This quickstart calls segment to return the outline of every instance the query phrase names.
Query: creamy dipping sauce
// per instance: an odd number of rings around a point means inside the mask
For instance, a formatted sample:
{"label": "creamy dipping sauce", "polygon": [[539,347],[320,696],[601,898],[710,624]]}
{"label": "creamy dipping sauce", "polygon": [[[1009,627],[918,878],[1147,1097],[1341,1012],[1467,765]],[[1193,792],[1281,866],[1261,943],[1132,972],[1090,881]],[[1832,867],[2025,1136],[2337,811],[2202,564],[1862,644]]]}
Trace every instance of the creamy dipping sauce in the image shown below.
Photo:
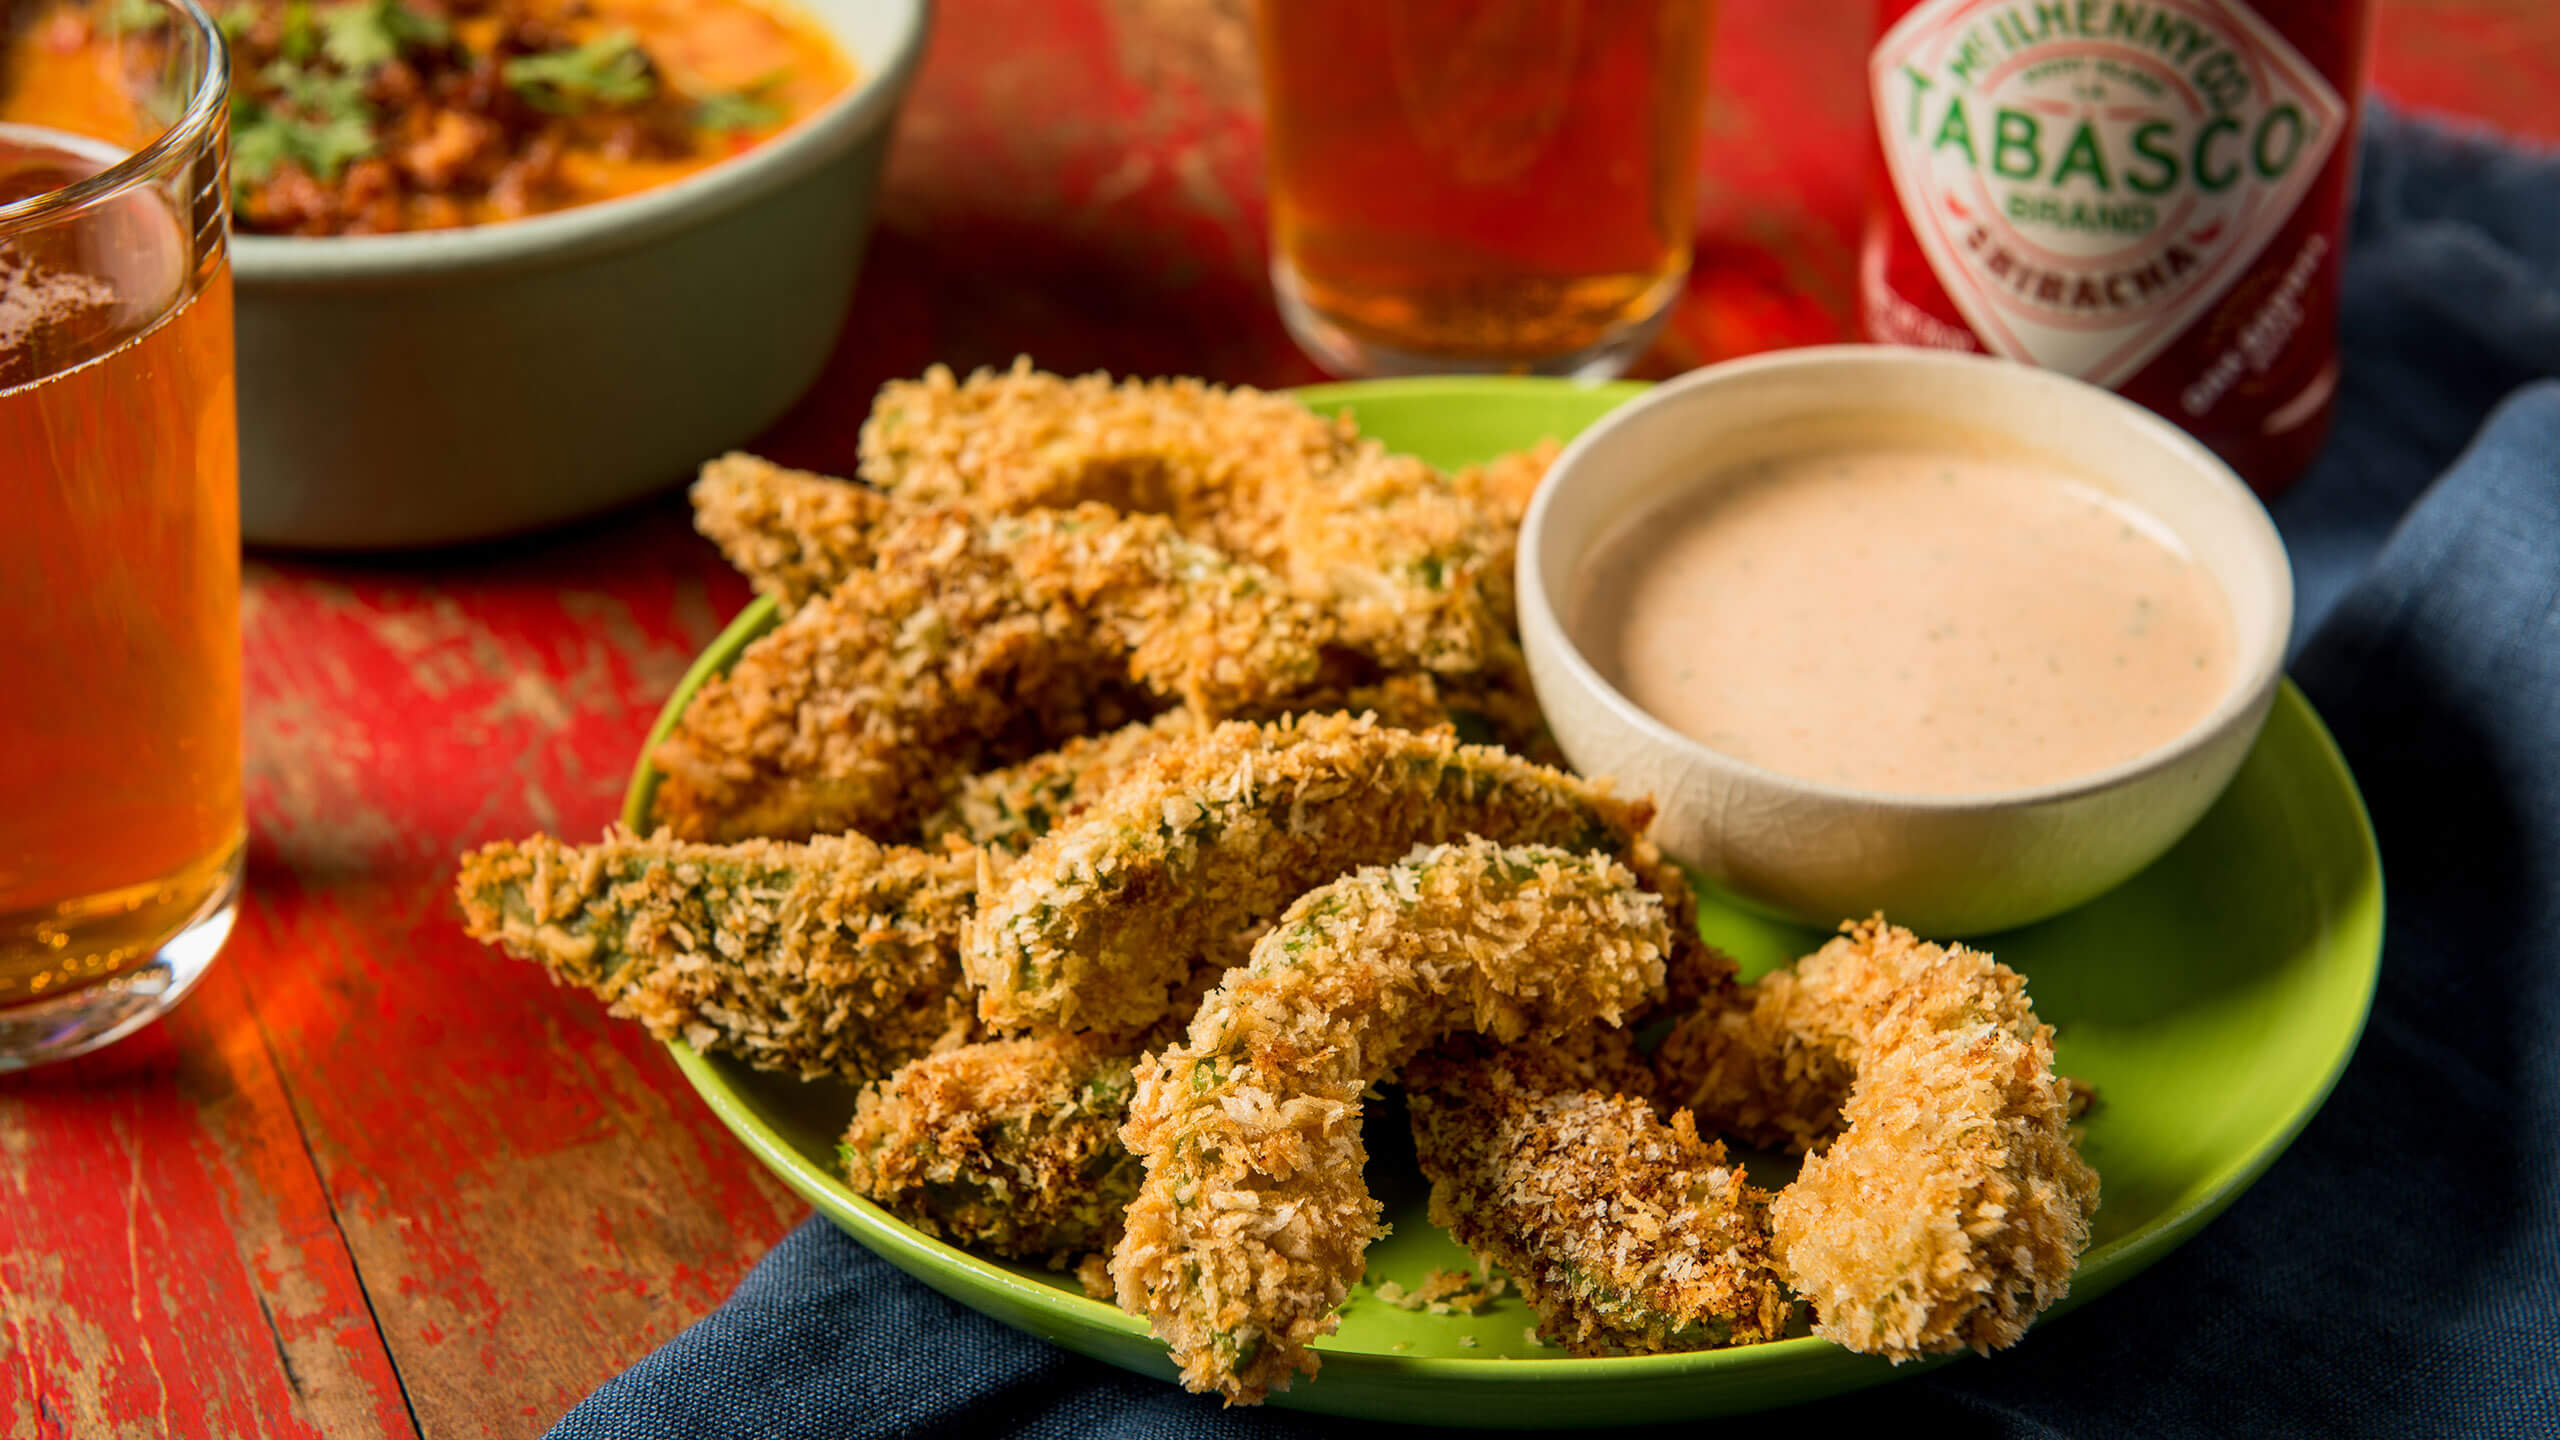
{"label": "creamy dipping sauce", "polygon": [[2224,594],[2161,522],[2117,496],[2031,457],[1895,444],[1800,453],[1741,467],[1635,518],[1593,550],[1571,612],[1580,647],[1623,694],[1667,725],[1724,754],[1801,778],[1896,793],[1965,794],[2038,786],[2100,771],[2169,742],[2208,712],[2227,690],[2234,661],[2233,625]]}

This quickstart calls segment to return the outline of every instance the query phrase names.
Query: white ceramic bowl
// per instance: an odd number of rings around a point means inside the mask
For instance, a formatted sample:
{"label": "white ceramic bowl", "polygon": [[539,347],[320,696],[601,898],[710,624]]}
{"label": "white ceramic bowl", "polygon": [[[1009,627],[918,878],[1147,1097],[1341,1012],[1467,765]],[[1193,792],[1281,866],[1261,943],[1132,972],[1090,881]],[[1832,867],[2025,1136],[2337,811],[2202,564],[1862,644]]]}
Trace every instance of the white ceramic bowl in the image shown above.
{"label": "white ceramic bowl", "polygon": [[[2042,919],[2093,898],[2139,871],[2186,832],[2227,785],[2259,732],[2279,680],[2293,603],[2288,557],[2263,507],[2226,465],[2174,426],[2114,394],[2054,373],[1981,357],[1891,347],[1832,346],[1781,352],[1710,367],[1657,387],[1585,431],[1560,456],[1527,515],[1518,556],[1522,629],[1534,684],[1559,742],[1576,769],[1656,801],[1655,835],[1667,851],[1746,904],[1821,926],[1877,910],[1933,936],[1972,936]],[[2073,477],[2106,486],[2165,523],[2219,585],[2231,605],[2235,647],[2230,687],[2203,718],[2171,742],[2129,761],[2064,783],[1958,797],[1893,794],[1795,778],[1712,751],[1641,711],[1587,660],[1569,631],[1577,571],[1596,544],[1633,513],[1732,466],[1792,449],[1813,426],[1845,416],[1913,417],[1983,432],[2066,463]]]}

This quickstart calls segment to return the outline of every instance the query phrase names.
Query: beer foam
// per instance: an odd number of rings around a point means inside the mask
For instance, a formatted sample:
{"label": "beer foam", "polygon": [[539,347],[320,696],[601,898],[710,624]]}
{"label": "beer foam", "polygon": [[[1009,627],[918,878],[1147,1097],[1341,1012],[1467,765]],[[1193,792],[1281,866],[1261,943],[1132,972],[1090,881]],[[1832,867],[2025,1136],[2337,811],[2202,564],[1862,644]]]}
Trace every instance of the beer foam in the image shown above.
{"label": "beer foam", "polygon": [[0,242],[0,356],[31,349],[51,330],[62,328],[86,312],[116,304],[115,290],[103,279],[93,275],[55,270],[38,265],[8,244]]}
{"label": "beer foam", "polygon": [[40,334],[100,305],[115,305],[115,289],[94,274],[68,274],[57,269],[41,269],[9,246],[0,246],[0,351],[13,351],[33,345]]}
{"label": "beer foam", "polygon": [[[164,197],[146,186],[115,195],[0,238],[0,390],[31,383],[94,360],[146,329],[183,297],[190,251],[183,231]],[[0,177],[37,177],[49,187],[94,176],[122,158],[122,152],[103,142],[34,125],[0,124]]]}

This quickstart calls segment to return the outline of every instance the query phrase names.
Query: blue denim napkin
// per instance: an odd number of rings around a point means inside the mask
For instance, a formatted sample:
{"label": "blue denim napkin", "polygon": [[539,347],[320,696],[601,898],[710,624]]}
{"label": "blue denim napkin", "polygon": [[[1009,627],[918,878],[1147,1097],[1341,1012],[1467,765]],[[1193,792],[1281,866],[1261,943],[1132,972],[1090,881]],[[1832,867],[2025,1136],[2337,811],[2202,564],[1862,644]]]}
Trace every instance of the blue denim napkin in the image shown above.
{"label": "blue denim napkin", "polygon": [[[1998,1436],[2560,1435],[2560,382],[2560,163],[2373,107],[2345,284],[2343,406],[2324,458],[2274,509],[2295,557],[2306,641],[2292,672],[2332,727],[2362,784],[2384,849],[2389,913],[2384,970],[2367,1035],[2332,1099],[2271,1173],[2196,1239],[2138,1279],[1998,1356],[1791,1412],[1777,1423],[1821,1433],[1930,1433],[1944,1426]],[[1385,1428],[1263,1409],[1221,1412],[1214,1401],[1080,1359],[946,1301],[813,1218],[779,1246],[720,1309],[578,1406],[552,1433],[561,1440],[680,1435],[788,1439],[982,1434],[1206,1440],[1387,1434]]]}

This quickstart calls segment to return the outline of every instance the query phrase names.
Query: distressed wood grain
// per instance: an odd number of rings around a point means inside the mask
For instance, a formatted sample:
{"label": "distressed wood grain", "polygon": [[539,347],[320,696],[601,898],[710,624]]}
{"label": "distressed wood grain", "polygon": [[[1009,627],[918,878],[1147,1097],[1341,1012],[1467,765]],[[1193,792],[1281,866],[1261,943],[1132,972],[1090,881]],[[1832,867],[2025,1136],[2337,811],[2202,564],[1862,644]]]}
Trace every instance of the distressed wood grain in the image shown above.
{"label": "distressed wood grain", "polygon": [[559,542],[402,566],[261,566],[244,623],[251,656],[249,789],[260,816],[261,887],[229,963],[261,992],[260,1018],[290,1086],[289,1100],[425,1436],[514,1436],[538,1430],[613,1368],[636,1359],[711,1305],[797,1216],[799,1205],[726,1139],[652,1041],[526,966],[495,957],[460,935],[449,894],[453,857],[470,843],[537,830],[593,836],[609,821],[649,718],[691,659],[746,593],[664,505]]}
{"label": "distressed wood grain", "polygon": [[[538,1432],[576,1399],[712,1306],[802,1209],[730,1141],[645,1036],[460,936],[446,887],[461,848],[536,829],[588,836],[613,816],[632,757],[666,689],[746,595],[668,499],[522,543],[418,559],[258,562],[247,574],[251,892],[234,944],[197,995],[166,1023],[99,1057],[0,1082],[0,1435],[519,1436]],[[938,33],[903,121],[869,265],[843,341],[815,390],[757,446],[787,463],[845,470],[872,390],[935,361],[1188,373],[1271,386],[1319,378],[1288,342],[1267,299],[1250,16],[1245,0],[943,0]],[[1644,374],[1847,333],[1868,161],[1861,69],[1866,7],[1726,0],[1715,37],[1695,273]],[[2534,0],[2384,0],[2377,20],[2376,86],[2401,101],[2560,140],[2560,10]]]}
{"label": "distressed wood grain", "polygon": [[172,1018],[113,1050],[0,1085],[0,1432],[15,1437],[388,1436],[412,1433],[405,1405],[353,1264],[283,1096],[284,1080],[266,1046],[243,967],[226,961]]}

